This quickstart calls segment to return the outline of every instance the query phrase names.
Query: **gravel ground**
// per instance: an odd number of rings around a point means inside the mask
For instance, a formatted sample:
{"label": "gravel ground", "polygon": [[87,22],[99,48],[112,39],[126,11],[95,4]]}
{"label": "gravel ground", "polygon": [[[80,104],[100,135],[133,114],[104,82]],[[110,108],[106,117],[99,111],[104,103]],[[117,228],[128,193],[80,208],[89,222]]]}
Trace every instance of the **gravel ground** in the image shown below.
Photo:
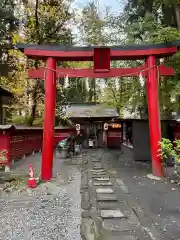
{"label": "gravel ground", "polygon": [[[69,165],[60,160],[58,154],[54,160],[53,178],[51,182],[42,184],[33,191],[27,190],[23,188],[19,190],[2,194],[0,198],[0,214],[1,218],[0,225],[0,240],[42,240],[50,239],[61,240],[81,240],[80,232],[81,216],[81,197],[80,192],[81,176],[80,167],[76,165]],[[121,178],[129,191],[128,195],[137,201],[147,218],[152,220],[158,232],[162,232],[162,236],[158,240],[170,239],[179,240],[180,232],[180,208],[179,199],[180,187],[172,184],[159,181],[152,181],[145,176],[152,171],[148,164],[141,164],[135,163],[128,155],[121,155],[119,151],[107,151],[99,150],[95,153],[102,155],[102,161],[109,169],[114,179]],[[41,154],[36,154],[16,164],[16,168],[12,172],[25,174],[28,170],[29,163],[32,163],[38,177],[41,164],[40,158]]]}
{"label": "gravel ground", "polygon": [[[74,165],[68,165],[59,160],[58,155],[54,160],[54,179],[50,182],[40,184],[35,190],[31,190],[23,188],[17,191],[2,194],[0,200],[0,214],[1,218],[0,225],[0,239],[5,240],[47,240],[51,239],[62,240],[81,240],[80,232],[81,216],[81,210],[80,203],[81,205],[80,186],[81,176],[79,167]],[[40,164],[40,154],[35,154],[23,162],[17,164],[13,172],[23,173],[23,175],[26,168],[28,170],[29,163],[33,163],[34,168],[39,176]]]}

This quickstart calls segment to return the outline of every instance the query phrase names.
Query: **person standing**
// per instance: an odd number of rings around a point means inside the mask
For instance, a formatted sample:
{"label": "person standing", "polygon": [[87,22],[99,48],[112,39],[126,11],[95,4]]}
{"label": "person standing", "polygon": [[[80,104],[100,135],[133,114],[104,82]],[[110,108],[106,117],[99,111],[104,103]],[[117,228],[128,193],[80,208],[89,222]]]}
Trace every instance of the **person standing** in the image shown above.
{"label": "person standing", "polygon": [[103,144],[106,149],[107,147],[107,130],[103,130]]}
{"label": "person standing", "polygon": [[81,131],[77,131],[77,134],[75,138],[75,144],[77,144],[79,148],[80,153],[82,149],[82,147],[83,137],[81,133],[79,132]]}

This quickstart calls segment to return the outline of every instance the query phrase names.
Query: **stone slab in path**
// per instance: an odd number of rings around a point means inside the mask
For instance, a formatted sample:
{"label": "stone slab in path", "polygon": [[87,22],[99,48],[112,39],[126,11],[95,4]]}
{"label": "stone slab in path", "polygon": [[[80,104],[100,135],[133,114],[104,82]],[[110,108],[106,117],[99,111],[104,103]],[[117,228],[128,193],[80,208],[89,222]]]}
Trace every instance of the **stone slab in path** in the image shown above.
{"label": "stone slab in path", "polygon": [[116,210],[119,209],[119,205],[117,204],[120,204],[116,201],[98,201],[96,205],[98,209],[103,210],[110,210],[108,209],[112,210]]}
{"label": "stone slab in path", "polygon": [[119,210],[101,210],[101,218],[125,218],[125,215]]}
{"label": "stone slab in path", "polygon": [[132,228],[129,223],[127,219],[124,218],[120,219],[115,218],[113,219],[104,219],[102,225],[103,229],[109,232],[112,231],[120,232],[123,231],[127,231],[132,230]]}
{"label": "stone slab in path", "polygon": [[107,177],[107,174],[105,172],[102,172],[98,173],[93,173],[92,176],[94,178],[103,177]]}
{"label": "stone slab in path", "polygon": [[97,188],[96,191],[96,193],[103,194],[103,193],[106,194],[110,194],[114,193],[114,190],[111,188]]}
{"label": "stone slab in path", "polygon": [[124,186],[124,181],[123,183],[122,179],[118,178],[116,178],[116,181],[119,186]]}
{"label": "stone slab in path", "polygon": [[106,169],[102,168],[100,169],[95,169],[89,170],[93,173],[99,173],[106,172]]}
{"label": "stone slab in path", "polygon": [[99,169],[97,170],[102,169],[102,165],[100,163],[96,163],[93,165],[93,169]]}
{"label": "stone slab in path", "polygon": [[103,174],[92,174],[92,178],[94,179],[100,177],[107,177],[106,173],[101,173]]}
{"label": "stone slab in path", "polygon": [[100,162],[101,160],[102,159],[98,159],[94,158],[93,160],[92,158],[92,162]]}
{"label": "stone slab in path", "polygon": [[94,182],[94,186],[112,186],[112,183],[110,182]]}
{"label": "stone slab in path", "polygon": [[108,236],[107,233],[103,238],[103,240],[138,240],[140,239],[135,236],[130,235],[126,236],[128,235],[118,236],[111,236],[113,235]]}
{"label": "stone slab in path", "polygon": [[110,178],[108,177],[98,177],[100,178],[95,178],[96,181],[109,181]]}
{"label": "stone slab in path", "polygon": [[96,200],[99,201],[107,201],[112,202],[113,201],[117,201],[117,198],[115,194],[97,194]]}

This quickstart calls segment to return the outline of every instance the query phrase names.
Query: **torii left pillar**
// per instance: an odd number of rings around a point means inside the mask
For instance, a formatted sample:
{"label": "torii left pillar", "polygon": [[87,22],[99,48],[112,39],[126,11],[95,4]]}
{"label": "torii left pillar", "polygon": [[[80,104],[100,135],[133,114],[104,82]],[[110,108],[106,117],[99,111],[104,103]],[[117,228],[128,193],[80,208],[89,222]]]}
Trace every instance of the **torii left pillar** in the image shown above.
{"label": "torii left pillar", "polygon": [[53,162],[54,148],[54,127],[55,115],[56,95],[56,59],[51,57],[50,56],[47,60],[46,78],[45,81],[45,102],[44,123],[43,143],[42,160],[41,178],[43,181],[47,181],[51,179],[52,177]]}

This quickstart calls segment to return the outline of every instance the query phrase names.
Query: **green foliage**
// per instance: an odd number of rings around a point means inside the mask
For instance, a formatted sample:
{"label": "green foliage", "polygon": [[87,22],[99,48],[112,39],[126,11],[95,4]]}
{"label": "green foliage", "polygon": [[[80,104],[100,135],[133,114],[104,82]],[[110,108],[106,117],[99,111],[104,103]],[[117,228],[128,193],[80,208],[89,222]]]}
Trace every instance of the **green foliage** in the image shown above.
{"label": "green foliage", "polygon": [[69,85],[66,90],[66,94],[67,102],[85,102],[87,99],[88,95],[87,84],[87,80],[82,78],[75,78],[71,79],[70,77],[69,81]]}
{"label": "green foliage", "polygon": [[160,148],[159,148],[158,152],[159,152],[158,156],[160,156],[162,158],[163,164],[166,168],[167,165],[167,162],[169,158],[174,159],[175,159],[175,165],[180,163],[180,140],[178,139],[177,139],[172,143],[169,139],[163,138],[162,139],[159,143]]}
{"label": "green foliage", "polygon": [[[10,8],[11,12],[17,16],[19,25],[16,24],[17,28],[15,30],[11,28],[10,34],[5,36],[10,36],[10,45],[12,46],[19,42],[24,42],[40,44],[56,43],[61,44],[71,44],[72,42],[71,30],[68,23],[72,19],[73,15],[70,11],[70,1],[65,1],[51,0],[43,1],[37,0],[30,4],[29,1],[22,1],[20,5],[13,0],[11,1],[5,1],[6,3],[10,2],[12,3]],[[4,87],[4,86],[14,94],[15,100],[11,108],[13,114],[16,119],[16,111],[24,111],[27,115],[25,123],[32,125],[34,121],[37,122],[35,118],[42,118],[44,111],[44,81],[32,80],[27,80],[26,67],[37,67],[43,64],[41,61],[37,61],[27,60],[23,54],[15,50],[8,50],[8,67],[11,67],[12,71],[6,70],[9,74],[0,78],[0,85]],[[1,10],[5,11],[3,7],[3,10],[0,3],[0,19],[1,17]],[[7,12],[6,14],[7,18],[12,22],[12,18],[8,17]],[[5,29],[8,29],[5,22]],[[4,6],[8,5],[3,2]],[[58,104],[62,104],[59,101]],[[58,97],[59,92],[57,92]]]}
{"label": "green foliage", "polygon": [[159,153],[158,157],[159,156],[162,158],[163,162],[166,162],[169,157],[175,157],[175,153],[172,142],[169,139],[163,138],[162,139],[159,143],[160,149],[159,148]]}
{"label": "green foliage", "polygon": [[[41,124],[44,113],[44,82],[36,80],[27,80],[27,67],[35,67],[42,66],[44,63],[40,61],[27,61],[23,54],[13,49],[14,44],[18,42],[24,42],[40,44],[55,43],[72,45],[77,39],[73,39],[71,23],[75,21],[80,32],[79,37],[81,44],[92,45],[124,45],[138,43],[156,43],[179,40],[180,38],[180,25],[178,16],[180,16],[180,4],[179,0],[151,0],[128,0],[123,13],[114,15],[108,9],[104,14],[93,1],[85,5],[81,13],[80,18],[70,10],[71,0],[64,1],[60,0],[50,0],[44,1],[36,0],[31,3],[25,0],[21,2],[21,6],[13,0],[2,0],[0,4],[0,70],[1,74],[0,81],[0,85],[13,92],[15,99],[10,109],[14,116],[13,121],[23,121],[16,119],[16,113],[24,111],[26,114],[26,119],[30,126],[33,122]],[[145,86],[141,88],[138,77],[128,78],[104,79],[105,87],[103,91],[98,79],[73,79],[69,78],[69,86],[65,89],[58,82],[57,86],[56,123],[66,121],[63,116],[63,106],[70,102],[95,101],[100,101],[109,106],[116,107],[122,118],[124,110],[128,110],[133,116],[142,118],[147,117],[147,107]],[[170,101],[172,96],[180,97],[180,84],[179,80],[180,72],[180,54],[178,53],[172,57],[164,59],[164,64],[175,68],[175,76],[167,79],[166,77],[160,79],[160,95],[161,117],[168,120],[171,116],[171,112],[176,111],[180,109],[180,101]],[[112,62],[112,67],[136,67],[145,63],[142,61],[124,61],[119,62]],[[65,63],[58,63],[59,66],[66,66],[74,68],[93,67],[89,62],[67,62]]]}
{"label": "green foliage", "polygon": [[94,2],[92,1],[86,6],[84,8],[82,12],[82,16],[80,25],[84,42],[88,45],[104,45],[105,43],[105,37],[103,33],[105,23],[100,15],[100,14],[98,11],[98,9]]}
{"label": "green foliage", "polygon": [[[120,43],[122,45],[132,44],[159,43],[171,41],[175,41],[180,39],[180,24],[178,21],[180,14],[179,1],[170,1],[166,0],[162,1],[155,0],[151,1],[145,0],[128,0],[123,13],[120,15],[114,16],[111,14],[107,14],[106,20],[110,28],[109,33],[113,32],[116,34],[110,34],[113,36],[109,36],[109,41],[116,44]],[[140,87],[139,80],[138,78],[123,78],[122,88],[121,90],[115,87],[114,84],[106,84],[107,86],[104,93],[103,100],[108,99],[107,103],[113,106],[119,107],[122,112],[125,108],[127,110],[136,117],[147,117],[147,104],[145,87]],[[170,58],[164,58],[164,64],[175,68],[175,76],[169,78],[165,77],[161,77],[159,90],[161,113],[161,119],[170,119],[172,112],[175,112],[180,109],[180,101],[171,101],[172,97],[178,98],[180,95],[180,85],[179,81],[180,71],[180,55],[179,53]],[[136,67],[145,63],[142,61],[137,61],[133,62],[127,61],[125,64],[117,64],[117,67]],[[117,38],[121,39],[118,42]]]}
{"label": "green foliage", "polygon": [[72,39],[71,36],[71,32],[67,25],[68,21],[72,18],[69,8],[70,8],[70,2],[66,1],[53,0],[41,1],[36,0],[36,4],[31,6],[27,4],[25,7],[25,37],[27,42],[40,44],[59,43],[71,43]]}
{"label": "green foliage", "polygon": [[174,145],[175,155],[176,153],[175,158],[177,163],[180,163],[180,139],[176,139],[174,142]]}
{"label": "green foliage", "polygon": [[[9,63],[11,60],[10,55],[9,57],[7,48],[8,49],[12,47],[11,42],[12,37],[15,31],[17,30],[18,26],[18,22],[14,14],[14,4],[13,0],[3,0],[1,1],[0,2],[0,76],[7,77],[9,71],[10,72],[11,71],[11,67]],[[0,86],[2,86],[3,85],[2,80],[1,78],[0,80]]]}
{"label": "green foliage", "polygon": [[13,116],[11,122],[13,123],[11,124],[20,125],[20,124],[24,125],[26,121],[24,116]]}

